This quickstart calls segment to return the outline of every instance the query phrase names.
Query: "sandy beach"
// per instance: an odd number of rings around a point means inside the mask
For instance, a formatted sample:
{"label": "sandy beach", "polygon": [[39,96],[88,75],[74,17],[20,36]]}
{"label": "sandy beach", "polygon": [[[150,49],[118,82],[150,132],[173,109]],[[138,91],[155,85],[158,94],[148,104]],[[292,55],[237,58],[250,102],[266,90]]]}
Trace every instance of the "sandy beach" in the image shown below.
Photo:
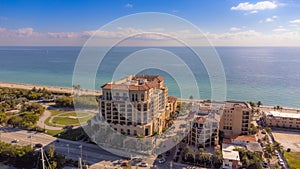
{"label": "sandy beach", "polygon": [[[44,85],[28,84],[19,83],[5,82],[0,82],[0,87],[16,88],[21,89],[25,89],[30,90],[35,87],[37,89],[41,89],[45,88],[45,89],[50,91],[57,92],[68,93],[73,94],[74,92],[73,88],[69,87],[51,86]],[[77,92],[81,95],[100,95],[102,91],[96,90],[81,89]]]}
{"label": "sandy beach", "polygon": [[296,108],[282,107],[282,111],[281,109],[277,110],[275,109],[274,111],[274,106],[261,106],[260,108],[263,112],[276,111],[282,112],[285,113],[294,113],[299,114],[300,112],[300,108]]}

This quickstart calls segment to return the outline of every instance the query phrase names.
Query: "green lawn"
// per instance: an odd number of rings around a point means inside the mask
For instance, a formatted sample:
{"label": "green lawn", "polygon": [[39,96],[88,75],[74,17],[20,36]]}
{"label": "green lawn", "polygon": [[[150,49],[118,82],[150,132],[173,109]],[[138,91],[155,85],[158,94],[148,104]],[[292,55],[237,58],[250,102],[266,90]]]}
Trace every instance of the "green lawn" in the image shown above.
{"label": "green lawn", "polygon": [[54,117],[52,120],[52,121],[54,124],[67,125],[79,125],[79,122],[77,118],[73,118],[59,117]]}
{"label": "green lawn", "polygon": [[55,136],[57,136],[57,134],[60,134],[64,132],[64,130],[46,130],[48,135]]}
{"label": "green lawn", "polygon": [[76,118],[60,117],[54,117],[52,120],[53,123],[63,125],[80,125],[80,121],[82,123],[86,123],[88,120],[92,118],[92,116],[86,116],[88,117],[80,118]]}
{"label": "green lawn", "polygon": [[284,155],[287,160],[289,165],[291,169],[299,169],[300,167],[300,152],[285,152]]}
{"label": "green lawn", "polygon": [[76,113],[75,112],[72,112],[68,113],[63,113],[58,116],[70,116],[83,117],[88,115],[88,113],[84,113],[80,112]]}
{"label": "green lawn", "polygon": [[72,125],[77,126],[81,124],[79,123],[85,123],[94,116],[85,112],[79,112],[77,113],[73,111],[68,111],[54,110],[50,110],[51,114],[51,116],[57,116],[52,119],[53,124],[49,122],[51,117],[49,117],[45,120],[45,124],[49,126],[57,126],[54,124],[61,125]]}

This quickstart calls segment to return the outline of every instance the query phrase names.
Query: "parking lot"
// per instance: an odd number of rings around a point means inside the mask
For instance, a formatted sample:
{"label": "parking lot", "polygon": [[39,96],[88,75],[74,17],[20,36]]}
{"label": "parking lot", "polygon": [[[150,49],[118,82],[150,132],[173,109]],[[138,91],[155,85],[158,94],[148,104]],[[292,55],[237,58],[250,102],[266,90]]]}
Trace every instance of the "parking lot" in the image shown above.
{"label": "parking lot", "polygon": [[275,139],[277,141],[283,145],[285,150],[288,148],[291,148],[291,150],[296,152],[300,152],[300,131],[296,131],[280,130],[276,130],[278,129],[272,131],[272,132]]}

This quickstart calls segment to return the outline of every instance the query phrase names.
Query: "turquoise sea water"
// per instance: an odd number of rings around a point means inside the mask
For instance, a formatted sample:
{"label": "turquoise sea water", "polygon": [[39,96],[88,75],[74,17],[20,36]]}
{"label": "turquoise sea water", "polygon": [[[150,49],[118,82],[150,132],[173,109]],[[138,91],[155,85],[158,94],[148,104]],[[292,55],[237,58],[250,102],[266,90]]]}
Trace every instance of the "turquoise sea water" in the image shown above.
{"label": "turquoise sea water", "polygon": [[[286,47],[215,47],[218,53],[224,67],[227,85],[227,100],[233,100],[256,101],[260,100],[266,105],[279,105],[289,107],[300,107],[300,48]],[[72,78],[74,66],[79,53],[81,49],[80,47],[0,47],[0,81],[36,84],[62,86],[72,86]],[[197,82],[200,87],[200,95],[201,99],[210,99],[211,94],[209,78],[203,64],[194,55],[191,51],[178,47],[169,47],[163,49],[171,51],[185,61],[195,75]],[[96,80],[97,89],[106,82],[110,81],[116,67],[125,57],[131,53],[142,49],[135,47],[119,47],[111,50],[100,65]],[[179,96],[179,91],[178,86],[172,77],[165,72],[160,71],[156,69],[146,69],[143,73],[159,74],[165,76],[166,84],[169,88],[169,95]],[[131,64],[129,66],[135,66],[135,62]],[[179,70],[181,65],[177,65]]]}

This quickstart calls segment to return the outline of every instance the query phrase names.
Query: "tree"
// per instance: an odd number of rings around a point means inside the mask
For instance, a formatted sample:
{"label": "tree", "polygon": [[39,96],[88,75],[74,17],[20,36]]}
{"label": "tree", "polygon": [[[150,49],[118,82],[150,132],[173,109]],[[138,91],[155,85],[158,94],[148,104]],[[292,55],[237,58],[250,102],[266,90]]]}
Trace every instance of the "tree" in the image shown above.
{"label": "tree", "polygon": [[250,135],[254,135],[258,133],[259,130],[255,125],[251,123],[250,125],[249,132]]}
{"label": "tree", "polygon": [[74,107],[73,102],[73,101],[72,97],[64,96],[62,97],[60,97],[55,100],[55,106],[58,107],[65,107],[65,108],[67,107],[72,108]]}
{"label": "tree", "polygon": [[266,130],[267,133],[271,133],[272,131],[270,127],[267,127]]}
{"label": "tree", "polygon": [[263,105],[261,101],[258,101],[257,103],[257,107],[261,107],[259,106]]}
{"label": "tree", "polygon": [[1,112],[0,115],[0,124],[6,123],[7,121],[7,117],[5,113],[3,112]]}
{"label": "tree", "polygon": [[8,120],[8,124],[10,124],[14,126],[15,127],[16,126],[20,126],[22,121],[22,118],[18,116],[13,116]]}
{"label": "tree", "polygon": [[274,147],[269,144],[266,144],[264,147],[264,154],[266,158],[271,158],[274,153]]}
{"label": "tree", "polygon": [[215,150],[213,154],[211,159],[212,161],[213,166],[216,168],[220,168],[222,166],[223,160],[222,151],[220,150]]}

